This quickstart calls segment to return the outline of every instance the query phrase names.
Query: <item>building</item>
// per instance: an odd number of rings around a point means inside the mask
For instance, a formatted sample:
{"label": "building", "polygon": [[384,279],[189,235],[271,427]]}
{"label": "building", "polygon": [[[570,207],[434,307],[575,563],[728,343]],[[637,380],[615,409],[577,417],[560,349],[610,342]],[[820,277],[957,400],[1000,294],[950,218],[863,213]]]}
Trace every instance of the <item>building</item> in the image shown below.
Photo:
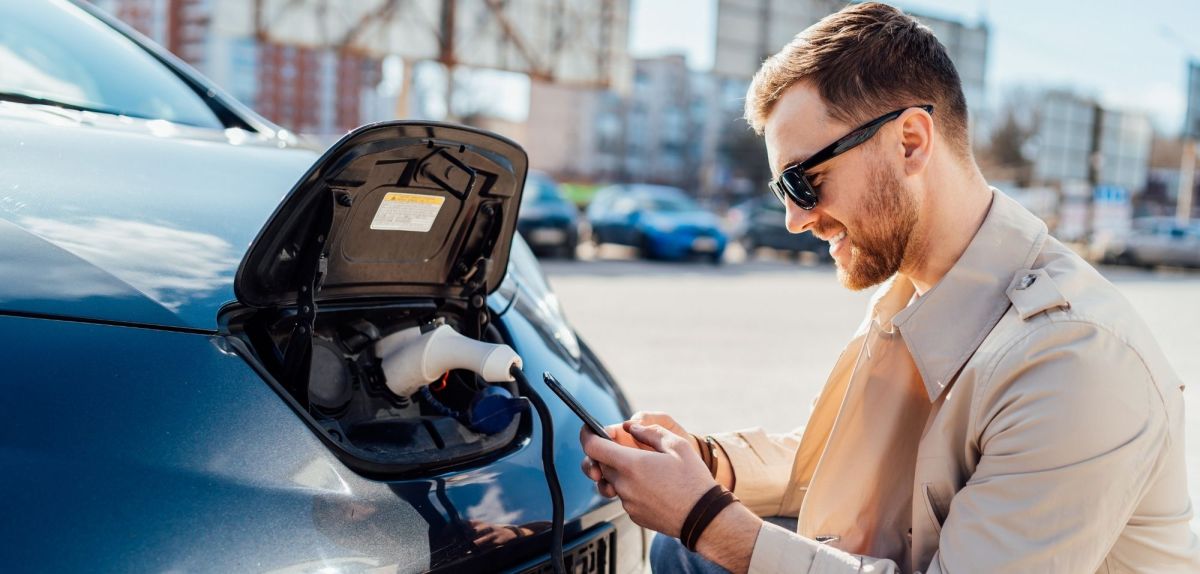
{"label": "building", "polygon": [[718,146],[719,126],[714,108],[718,103],[717,83],[711,74],[689,70],[685,57],[680,54],[634,60],[632,85],[626,95],[614,90],[590,90],[535,83],[531,93],[526,146],[534,169],[546,171],[566,180],[645,182],[676,186],[698,195],[706,195]]}
{"label": "building", "polygon": [[1149,118],[1143,114],[1104,108],[1092,99],[1067,92],[1050,92],[1040,101],[1033,169],[1035,183],[1059,190],[1061,199],[1056,235],[1065,240],[1080,240],[1101,235],[1119,235],[1128,231],[1136,200],[1145,192],[1150,181],[1149,173],[1153,138],[1153,129]]}

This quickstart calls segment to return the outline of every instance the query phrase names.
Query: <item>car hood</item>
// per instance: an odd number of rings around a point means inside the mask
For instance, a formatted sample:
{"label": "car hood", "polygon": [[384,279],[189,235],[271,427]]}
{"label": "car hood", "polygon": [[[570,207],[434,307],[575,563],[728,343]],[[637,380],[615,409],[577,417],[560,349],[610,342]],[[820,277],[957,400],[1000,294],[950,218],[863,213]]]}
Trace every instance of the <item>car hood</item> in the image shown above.
{"label": "car hood", "polygon": [[250,243],[287,192],[318,156],[313,151],[295,148],[283,149],[251,141],[236,146],[225,137],[182,137],[164,125],[151,130],[105,129],[45,113],[47,120],[27,115],[0,113],[0,208],[0,312],[64,317],[215,331],[219,307],[233,299],[234,274]]}
{"label": "car hood", "polygon": [[316,302],[401,296],[463,299],[494,291],[504,279],[527,167],[526,152],[512,141],[484,131],[448,124],[424,122],[385,122],[356,129],[330,148],[294,187],[258,235],[237,272],[235,292],[240,302],[255,307],[297,306],[301,291],[312,287]]}

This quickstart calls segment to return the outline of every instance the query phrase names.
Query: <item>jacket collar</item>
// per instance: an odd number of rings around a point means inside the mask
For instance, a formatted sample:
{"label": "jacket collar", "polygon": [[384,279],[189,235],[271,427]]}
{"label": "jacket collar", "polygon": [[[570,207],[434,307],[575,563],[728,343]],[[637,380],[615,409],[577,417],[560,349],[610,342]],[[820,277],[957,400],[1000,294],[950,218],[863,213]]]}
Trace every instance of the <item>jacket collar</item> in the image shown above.
{"label": "jacket collar", "polygon": [[915,289],[908,277],[898,276],[885,286],[886,292],[878,298],[874,312],[875,320],[898,329],[925,384],[931,402],[936,401],[1010,306],[1006,291],[1015,273],[1032,265],[1047,237],[1046,225],[1012,199],[993,188],[992,203],[982,225],[958,261],[936,285],[921,297],[913,299]]}

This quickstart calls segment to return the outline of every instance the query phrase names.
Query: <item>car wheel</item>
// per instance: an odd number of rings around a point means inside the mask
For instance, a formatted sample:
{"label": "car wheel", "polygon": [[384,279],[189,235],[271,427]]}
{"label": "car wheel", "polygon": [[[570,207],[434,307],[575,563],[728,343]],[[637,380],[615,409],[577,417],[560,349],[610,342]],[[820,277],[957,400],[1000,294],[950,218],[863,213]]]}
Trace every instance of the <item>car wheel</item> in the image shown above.
{"label": "car wheel", "polygon": [[653,248],[652,242],[648,236],[643,233],[639,233],[636,243],[638,254],[641,259],[650,260],[655,259],[655,254]]}
{"label": "car wheel", "polygon": [[1138,267],[1144,267],[1135,255],[1130,250],[1125,250],[1118,254],[1113,260],[1116,264],[1125,266]]}
{"label": "car wheel", "polygon": [[718,266],[722,265],[724,261],[723,256],[723,252],[716,252],[709,255],[709,262],[714,265]]}

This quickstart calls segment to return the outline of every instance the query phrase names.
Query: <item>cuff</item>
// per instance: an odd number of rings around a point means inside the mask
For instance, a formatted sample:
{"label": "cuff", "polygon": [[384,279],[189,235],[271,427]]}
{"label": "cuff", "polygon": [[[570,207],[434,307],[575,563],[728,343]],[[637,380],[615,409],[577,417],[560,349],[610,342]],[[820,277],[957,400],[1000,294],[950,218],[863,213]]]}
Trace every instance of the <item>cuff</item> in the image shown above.
{"label": "cuff", "polygon": [[770,523],[764,521],[761,527],[752,554],[748,572],[752,574],[777,574],[785,572],[793,572],[811,574],[857,574],[862,572],[863,564],[861,557],[822,544]]}

